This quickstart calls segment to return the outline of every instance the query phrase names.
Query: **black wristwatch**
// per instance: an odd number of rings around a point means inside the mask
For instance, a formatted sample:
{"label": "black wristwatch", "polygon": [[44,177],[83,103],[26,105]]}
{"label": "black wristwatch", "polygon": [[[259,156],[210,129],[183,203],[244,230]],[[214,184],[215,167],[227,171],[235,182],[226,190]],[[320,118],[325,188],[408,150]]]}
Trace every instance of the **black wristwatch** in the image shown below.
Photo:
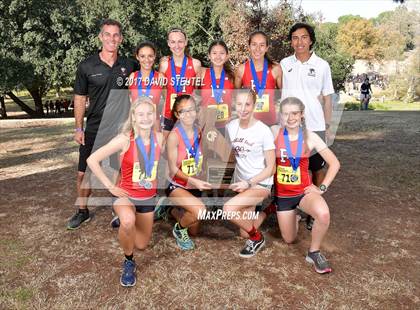
{"label": "black wristwatch", "polygon": [[327,186],[325,184],[321,184],[319,187],[319,188],[321,191],[321,192],[325,193],[327,190]]}
{"label": "black wristwatch", "polygon": [[327,131],[330,127],[330,124],[326,123],[325,126],[325,127]]}

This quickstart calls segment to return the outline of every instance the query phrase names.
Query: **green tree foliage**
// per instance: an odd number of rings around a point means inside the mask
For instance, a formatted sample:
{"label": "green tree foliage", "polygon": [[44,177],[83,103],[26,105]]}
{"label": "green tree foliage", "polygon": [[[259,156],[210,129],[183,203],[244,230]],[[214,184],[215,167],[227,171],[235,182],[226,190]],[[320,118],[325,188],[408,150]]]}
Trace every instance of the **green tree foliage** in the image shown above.
{"label": "green tree foliage", "polygon": [[353,19],[340,25],[338,29],[337,42],[339,46],[339,50],[352,56],[358,59],[362,59],[372,61],[380,59],[382,56],[381,40],[380,31],[373,26],[372,22],[365,19]]}
{"label": "green tree foliage", "polygon": [[[373,23],[386,34],[390,32],[394,32],[387,41],[389,47],[393,49],[397,48],[399,51],[401,43],[404,52],[415,48],[416,33],[418,33],[420,21],[420,14],[414,10],[410,11],[404,6],[400,6],[393,11],[389,11],[379,14],[377,18],[373,19]],[[398,42],[394,41],[397,35],[399,35]],[[398,44],[393,47],[393,42]]]}
{"label": "green tree foliage", "polygon": [[[59,87],[67,84],[66,74],[69,71],[65,65],[68,51],[73,43],[78,41],[78,33],[80,33],[75,25],[77,18],[75,12],[75,2],[70,0],[65,3],[56,0],[52,1],[40,0],[36,1],[14,0],[6,0],[1,2],[0,15],[0,25],[2,29],[0,40],[0,61],[3,80],[0,85],[2,92],[6,93],[16,101],[24,111],[33,116],[43,116],[42,98],[51,87]],[[20,88],[26,88],[34,99],[35,105],[35,111],[26,105],[15,96],[12,91]]]}
{"label": "green tree foliage", "polygon": [[249,56],[248,39],[250,33],[256,30],[261,30],[267,33],[270,39],[271,45],[269,54],[275,61],[279,61],[283,58],[291,54],[292,50],[287,38],[288,32],[291,26],[297,21],[296,16],[301,10],[296,11],[288,1],[281,1],[272,7],[269,7],[265,1],[254,1],[230,0],[225,2],[224,14],[221,14],[220,23],[224,38],[230,49],[231,58],[236,65],[246,60]]}
{"label": "green tree foliage", "polygon": [[[267,0],[212,0],[205,2],[198,0],[134,0],[130,1],[112,0],[93,0],[89,1],[75,0],[5,0],[0,3],[0,72],[2,76],[0,83],[0,94],[8,94],[22,109],[32,116],[43,116],[42,99],[50,89],[56,90],[73,85],[76,68],[79,62],[97,50],[100,45],[98,38],[100,21],[106,18],[113,18],[122,22],[124,39],[120,50],[123,55],[133,57],[134,48],[139,42],[147,39],[156,43],[160,57],[170,54],[165,40],[168,29],[174,26],[182,27],[186,31],[189,38],[189,52],[207,65],[207,51],[209,43],[214,39],[222,38],[226,41],[230,49],[231,58],[234,64],[242,63],[248,56],[248,34],[259,28],[269,34],[272,46],[269,53],[276,62],[293,53],[287,38],[288,30],[295,22],[306,18],[301,8],[294,8],[289,0],[278,1],[274,6],[269,4]],[[325,43],[319,45],[317,53],[329,61],[333,71],[333,78],[337,86],[344,77],[343,72],[348,64],[344,53],[335,55],[327,51],[336,50],[335,46],[329,46]],[[35,111],[26,105],[12,91],[27,89],[35,102]],[[322,38],[324,30],[319,30]],[[325,34],[326,38],[330,39],[330,34]]]}
{"label": "green tree foliage", "polygon": [[345,24],[350,21],[355,20],[360,20],[364,19],[359,15],[355,15],[349,14],[348,15],[344,15],[339,17],[338,19],[338,23],[341,25]]}
{"label": "green tree foliage", "polygon": [[179,1],[170,1],[166,4],[164,13],[159,15],[158,23],[162,32],[160,36],[156,38],[156,41],[161,43],[161,50],[164,55],[169,55],[169,50],[166,44],[166,39],[167,31],[173,27],[180,27],[185,30],[189,39],[189,52],[197,58],[205,62],[207,55],[207,51],[210,41],[221,38],[221,31],[219,24],[220,11],[218,8],[219,4],[218,1],[212,0],[207,2],[198,0],[183,0]]}
{"label": "green tree foliage", "polygon": [[346,78],[352,71],[354,60],[350,54],[337,50],[336,38],[338,33],[339,25],[335,23],[324,23],[326,24],[321,24],[316,27],[316,37],[317,41],[315,47],[317,55],[326,60],[330,64],[334,88],[337,91],[344,89],[344,82]]}

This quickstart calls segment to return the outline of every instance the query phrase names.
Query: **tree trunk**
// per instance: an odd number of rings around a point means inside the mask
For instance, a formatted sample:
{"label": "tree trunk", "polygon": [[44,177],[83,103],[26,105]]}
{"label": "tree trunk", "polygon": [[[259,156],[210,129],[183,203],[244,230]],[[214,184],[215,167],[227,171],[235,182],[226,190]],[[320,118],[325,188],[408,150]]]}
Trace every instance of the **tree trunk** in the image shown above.
{"label": "tree trunk", "polygon": [[44,116],[44,113],[42,101],[42,97],[39,87],[33,87],[29,88],[27,87],[28,90],[32,97],[34,101],[35,107],[35,111],[38,117],[39,116]]}
{"label": "tree trunk", "polygon": [[7,118],[6,106],[5,105],[4,96],[0,96],[1,113],[0,117],[3,118]]}
{"label": "tree trunk", "polygon": [[404,99],[405,104],[406,103],[409,103],[413,101],[414,101],[415,93],[414,89],[415,87],[415,77],[413,76],[411,76],[409,80],[409,84],[406,95]]}
{"label": "tree trunk", "polygon": [[6,95],[8,95],[19,107],[31,117],[35,117],[39,116],[36,112],[27,105],[15,95],[14,96],[13,92],[7,92]]}

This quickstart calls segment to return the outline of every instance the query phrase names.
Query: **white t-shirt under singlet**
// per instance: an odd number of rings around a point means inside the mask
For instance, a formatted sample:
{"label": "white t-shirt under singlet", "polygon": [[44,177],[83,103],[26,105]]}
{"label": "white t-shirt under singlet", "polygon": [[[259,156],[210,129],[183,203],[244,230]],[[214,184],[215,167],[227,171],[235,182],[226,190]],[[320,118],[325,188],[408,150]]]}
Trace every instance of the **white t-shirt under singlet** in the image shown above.
{"label": "white t-shirt under singlet", "polygon": [[[236,159],[236,164],[234,176],[234,182],[237,182],[241,180],[248,180],[260,173],[265,167],[265,162],[264,151],[273,150],[275,149],[274,138],[268,126],[260,121],[256,121],[251,127],[244,129],[239,127],[239,119],[235,119],[228,123],[226,127]],[[258,183],[265,185],[273,185],[273,177],[270,177]]]}

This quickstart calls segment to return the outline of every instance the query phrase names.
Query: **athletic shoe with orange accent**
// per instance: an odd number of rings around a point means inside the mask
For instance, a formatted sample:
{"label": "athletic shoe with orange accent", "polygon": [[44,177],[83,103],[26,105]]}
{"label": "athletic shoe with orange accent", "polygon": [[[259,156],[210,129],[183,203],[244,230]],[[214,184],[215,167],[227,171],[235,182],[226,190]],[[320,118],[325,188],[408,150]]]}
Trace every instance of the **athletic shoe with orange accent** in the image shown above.
{"label": "athletic shoe with orange accent", "polygon": [[312,252],[308,252],[306,259],[307,262],[313,264],[316,272],[321,274],[328,273],[332,272],[332,268],[331,268],[329,263],[325,257],[325,256],[321,254],[319,250],[318,251]]}

